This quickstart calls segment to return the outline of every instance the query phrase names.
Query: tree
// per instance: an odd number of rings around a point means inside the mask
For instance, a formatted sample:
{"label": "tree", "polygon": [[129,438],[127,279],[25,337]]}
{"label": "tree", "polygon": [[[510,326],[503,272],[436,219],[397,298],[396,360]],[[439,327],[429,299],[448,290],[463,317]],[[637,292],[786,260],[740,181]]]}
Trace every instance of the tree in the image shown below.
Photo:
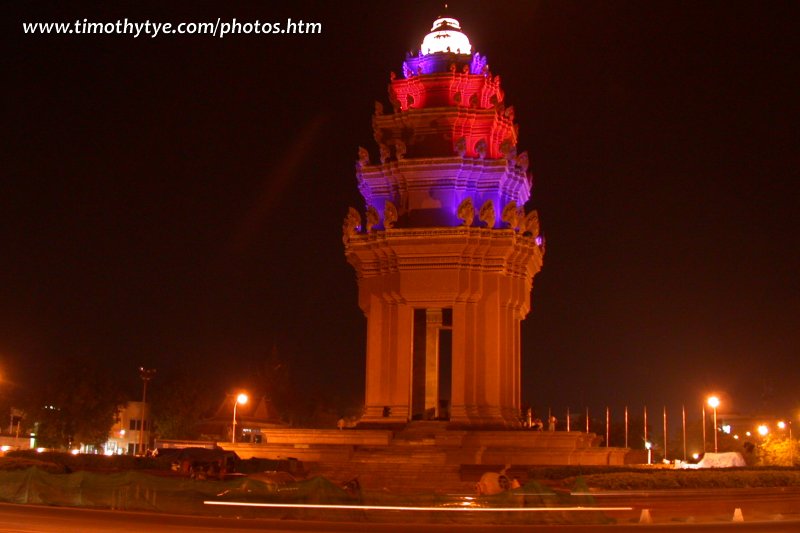
{"label": "tree", "polygon": [[757,447],[758,464],[766,466],[793,466],[800,461],[800,448],[797,440],[778,435],[768,434]]}
{"label": "tree", "polygon": [[125,403],[123,393],[115,381],[100,367],[87,361],[81,361],[73,359],[56,367],[43,392],[36,398],[33,410],[38,444],[45,447],[64,448],[79,444],[99,446],[108,440],[109,432],[117,417],[120,407]]}
{"label": "tree", "polygon": [[213,400],[215,394],[202,385],[205,381],[194,375],[173,372],[158,382],[159,387],[153,387],[152,398],[153,419],[156,432],[159,438],[170,439],[194,439],[198,438],[197,424],[210,409],[214,407]]}
{"label": "tree", "polygon": [[292,399],[292,392],[290,369],[288,359],[278,352],[277,344],[274,344],[269,354],[253,363],[252,378],[256,387],[266,392],[273,406],[282,417],[292,418],[296,404]]}

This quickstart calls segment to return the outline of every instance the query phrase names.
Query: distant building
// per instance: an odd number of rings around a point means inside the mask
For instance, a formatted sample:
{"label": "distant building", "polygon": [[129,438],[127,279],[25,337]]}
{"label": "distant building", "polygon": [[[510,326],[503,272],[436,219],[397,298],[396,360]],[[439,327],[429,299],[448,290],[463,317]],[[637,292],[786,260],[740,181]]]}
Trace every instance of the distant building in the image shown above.
{"label": "distant building", "polygon": [[718,430],[724,433],[732,436],[735,440],[764,437],[768,434],[789,436],[792,432],[791,423],[791,417],[780,417],[773,414],[763,414],[759,415],[743,414],[731,414],[721,415],[718,415]]}
{"label": "distant building", "polygon": [[152,421],[150,404],[137,401],[130,401],[118,411],[117,418],[109,433],[109,438],[103,447],[103,452],[108,455],[117,454],[129,454],[133,455],[142,453],[150,447]]}
{"label": "distant building", "polygon": [[34,439],[30,437],[30,433],[26,431],[22,423],[25,418],[25,414],[22,410],[12,407],[10,410],[10,421],[7,430],[3,429],[0,433],[0,454],[10,450],[27,449],[32,448],[34,443]]}

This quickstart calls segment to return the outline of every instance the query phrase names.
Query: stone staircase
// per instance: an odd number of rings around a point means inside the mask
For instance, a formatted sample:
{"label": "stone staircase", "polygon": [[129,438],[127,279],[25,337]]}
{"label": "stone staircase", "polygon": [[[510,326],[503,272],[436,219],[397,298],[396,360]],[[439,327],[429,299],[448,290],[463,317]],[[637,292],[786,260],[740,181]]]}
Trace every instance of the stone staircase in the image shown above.
{"label": "stone staircase", "polygon": [[473,494],[475,483],[461,481],[460,465],[437,465],[414,463],[388,463],[374,460],[365,462],[355,461],[344,463],[319,463],[305,466],[311,475],[321,475],[336,483],[342,483],[357,478],[362,489],[400,494],[405,493],[413,493],[421,491],[454,494]]}
{"label": "stone staircase", "polygon": [[460,464],[447,464],[447,453],[436,446],[435,434],[446,431],[446,424],[438,422],[415,422],[410,424],[402,431],[397,433],[389,446],[381,447],[360,446],[355,449],[350,461],[328,461],[306,466],[311,475],[321,475],[339,484],[357,477],[362,488],[370,490],[384,490],[394,493],[411,493],[424,489],[429,491],[433,487],[436,492],[454,494],[474,494],[474,482],[462,481]]}

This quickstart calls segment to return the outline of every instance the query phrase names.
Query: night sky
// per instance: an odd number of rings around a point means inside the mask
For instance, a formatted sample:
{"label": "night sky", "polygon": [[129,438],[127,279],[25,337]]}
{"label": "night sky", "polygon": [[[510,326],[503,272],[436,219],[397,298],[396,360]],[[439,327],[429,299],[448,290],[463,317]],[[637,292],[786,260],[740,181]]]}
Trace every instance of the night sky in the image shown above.
{"label": "night sky", "polygon": [[[3,97],[0,155],[0,372],[6,392],[22,395],[54,361],[89,357],[137,392],[139,365],[195,374],[228,391],[247,383],[252,368],[275,348],[304,389],[326,397],[363,399],[365,320],[357,305],[355,275],[342,254],[341,222],[349,206],[363,207],[353,170],[359,144],[378,158],[370,123],[375,99],[387,104],[389,71],[400,72],[406,50],[416,49],[443,5],[438,2],[319,2],[266,2],[70,4],[14,2],[3,7]],[[539,209],[547,245],[546,263],[534,283],[532,312],[523,324],[523,402],[538,408],[697,405],[709,391],[722,394],[721,412],[800,411],[800,281],[798,113],[798,4],[794,2],[487,2],[451,0],[449,10],[501,79],[521,131],[519,150],[529,150],[535,184],[529,207]],[[298,20],[322,22],[322,35],[158,36],[23,36],[22,21],[113,21],[126,18],[139,21]]]}

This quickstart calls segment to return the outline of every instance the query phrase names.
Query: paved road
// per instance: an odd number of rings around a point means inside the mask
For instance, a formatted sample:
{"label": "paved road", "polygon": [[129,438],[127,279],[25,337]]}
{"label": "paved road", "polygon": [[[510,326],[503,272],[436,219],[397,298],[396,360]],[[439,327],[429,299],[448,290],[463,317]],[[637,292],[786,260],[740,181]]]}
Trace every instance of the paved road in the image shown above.
{"label": "paved road", "polygon": [[609,513],[621,523],[628,523],[639,520],[642,509],[648,509],[654,523],[709,522],[723,522],[732,520],[736,509],[740,509],[745,522],[751,521],[772,522],[783,520],[800,520],[800,487],[780,488],[692,490],[599,492],[594,495],[597,505],[610,506],[628,505],[634,508],[634,513]]}
{"label": "paved road", "polygon": [[[460,531],[485,531],[499,526],[464,523],[465,517],[460,517],[458,524],[447,522],[441,516],[427,515],[432,523],[420,522],[421,517],[397,512],[375,517],[378,522],[356,522],[247,519],[172,515],[25,505],[0,504],[0,533],[85,533],[130,532],[155,533],[214,532],[251,533],[255,531],[288,532],[308,531],[339,532],[359,532]],[[769,531],[800,532],[800,489],[783,489],[606,493],[597,496],[598,504],[604,506],[631,505],[632,511],[603,513],[617,521],[612,525],[503,525],[501,529],[510,531],[552,530],[562,532],[631,529],[641,529],[638,520],[643,509],[648,509],[653,523],[645,527],[647,531],[743,531],[754,532]],[[742,508],[744,523],[732,522],[735,507]]]}

